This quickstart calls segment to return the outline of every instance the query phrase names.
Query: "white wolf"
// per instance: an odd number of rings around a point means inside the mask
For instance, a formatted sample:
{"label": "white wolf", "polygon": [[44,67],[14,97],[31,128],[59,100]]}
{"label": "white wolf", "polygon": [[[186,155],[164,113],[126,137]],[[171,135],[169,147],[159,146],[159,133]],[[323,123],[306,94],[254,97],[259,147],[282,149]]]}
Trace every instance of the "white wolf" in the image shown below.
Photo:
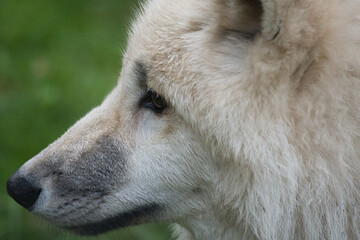
{"label": "white wolf", "polygon": [[9,194],[32,213],[41,216],[59,227],[87,235],[97,234],[120,227],[148,222],[166,221],[176,223],[176,231],[180,239],[335,239],[360,239],[360,1],[349,0],[155,0],[145,4],[132,29],[118,85],[99,107],[94,109],[45,150],[22,166],[9,180],[7,186]]}

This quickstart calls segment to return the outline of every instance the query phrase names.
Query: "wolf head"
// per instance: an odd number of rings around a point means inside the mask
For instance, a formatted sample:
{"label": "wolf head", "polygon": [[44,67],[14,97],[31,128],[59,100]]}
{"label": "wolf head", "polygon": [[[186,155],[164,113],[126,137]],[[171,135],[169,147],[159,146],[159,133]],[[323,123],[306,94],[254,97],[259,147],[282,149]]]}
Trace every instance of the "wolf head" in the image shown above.
{"label": "wolf head", "polygon": [[[101,105],[94,109],[67,131],[64,135],[22,166],[8,181],[7,186],[10,195],[33,214],[41,216],[59,227],[87,235],[97,234],[121,227],[149,222],[165,221],[179,223],[187,229],[189,234],[201,239],[237,239],[241,238],[290,239],[307,233],[320,238],[329,233],[313,230],[322,226],[312,224],[310,215],[316,212],[317,216],[328,216],[327,208],[300,207],[302,202],[313,197],[313,185],[325,186],[319,190],[324,198],[331,192],[333,199],[327,200],[334,207],[350,195],[351,185],[321,185],[327,174],[321,171],[313,180],[310,173],[316,169],[344,169],[333,156],[335,141],[341,139],[344,147],[340,150],[348,164],[356,169],[359,165],[352,163],[359,151],[353,147],[360,131],[352,127],[360,115],[354,106],[358,98],[354,89],[360,89],[344,69],[350,69],[359,62],[350,57],[343,57],[340,64],[336,57],[357,55],[359,49],[351,37],[346,40],[350,48],[337,45],[339,36],[350,36],[350,27],[345,27],[353,14],[337,1],[217,0],[157,0],[145,4],[143,10],[133,25],[118,84]],[[335,79],[334,72],[348,76],[343,82],[324,88],[324,79]],[[318,220],[328,222],[329,229],[347,227],[335,220]],[[337,172],[339,182],[352,174],[345,170]],[[334,216],[347,214],[340,209]],[[352,94],[353,98],[345,100],[345,94]],[[342,25],[341,33],[332,31]],[[339,118],[339,113],[344,113],[347,117]],[[329,216],[320,219],[333,219]],[[316,131],[318,139],[313,138]]]}

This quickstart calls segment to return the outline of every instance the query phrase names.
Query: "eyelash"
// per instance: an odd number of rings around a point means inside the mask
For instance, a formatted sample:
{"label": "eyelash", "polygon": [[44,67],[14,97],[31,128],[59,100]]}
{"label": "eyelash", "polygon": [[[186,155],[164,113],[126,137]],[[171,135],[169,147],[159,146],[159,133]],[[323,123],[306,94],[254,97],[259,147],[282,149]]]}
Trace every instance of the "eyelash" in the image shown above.
{"label": "eyelash", "polygon": [[140,102],[140,106],[145,108],[149,109],[158,114],[160,114],[167,108],[167,104],[163,97],[157,94],[154,90],[150,89],[148,89],[143,97]]}

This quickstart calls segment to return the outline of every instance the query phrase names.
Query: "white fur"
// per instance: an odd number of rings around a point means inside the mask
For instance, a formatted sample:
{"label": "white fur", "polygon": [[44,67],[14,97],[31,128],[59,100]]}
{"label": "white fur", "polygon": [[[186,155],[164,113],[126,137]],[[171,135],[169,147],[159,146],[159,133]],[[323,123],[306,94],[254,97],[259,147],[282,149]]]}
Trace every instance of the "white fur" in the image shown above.
{"label": "white fur", "polygon": [[[213,219],[207,225],[208,236],[199,234],[199,239],[208,239],[216,235],[212,230],[221,232],[221,221],[224,228],[235,228],[237,238],[284,239],[356,239],[360,237],[358,208],[359,194],[360,121],[359,39],[359,1],[264,1],[263,32],[251,45],[220,36],[218,28],[235,27],[221,25],[221,21],[226,22],[230,12],[221,1],[198,1],[194,3],[185,1],[158,1],[150,3],[134,27],[134,33],[130,41],[130,58],[141,56],[146,58],[154,73],[151,85],[170,99],[177,110],[208,141],[209,151],[213,151],[226,164],[231,164],[231,171],[226,169],[216,186],[216,192],[220,193],[219,206],[222,202],[229,207],[218,206],[223,218],[219,223]],[[191,22],[197,22],[203,29],[196,31],[191,30]],[[268,36],[275,33],[278,26],[281,32],[272,40]],[[231,231],[225,230],[221,238],[226,238]],[[205,231],[201,225],[195,232]],[[225,209],[232,211],[230,216]],[[232,220],[225,221],[226,216]]]}
{"label": "white fur", "polygon": [[[102,105],[84,118],[61,138],[23,168],[24,173],[31,172],[35,166],[48,161],[48,156],[59,150],[80,153],[104,134],[109,134],[123,144],[130,154],[124,185],[114,186],[112,194],[90,215],[76,219],[73,224],[84,224],[126,211],[135,206],[151,202],[161,203],[164,209],[151,220],[156,221],[167,221],[180,224],[174,227],[179,239],[204,239],[208,240],[229,239],[360,239],[360,177],[360,3],[355,0],[320,0],[314,1],[264,0],[260,3],[243,0],[155,0],[145,4],[133,26],[118,86]],[[134,61],[141,61],[146,66],[148,86],[164,96],[170,105],[165,115],[160,117],[145,109],[134,110],[142,93],[134,75]],[[44,213],[54,207],[43,196],[42,205],[38,202],[37,213],[62,226],[72,224],[67,218]],[[259,30],[254,40],[246,39],[241,33],[250,30]],[[51,192],[49,185],[43,192]]]}

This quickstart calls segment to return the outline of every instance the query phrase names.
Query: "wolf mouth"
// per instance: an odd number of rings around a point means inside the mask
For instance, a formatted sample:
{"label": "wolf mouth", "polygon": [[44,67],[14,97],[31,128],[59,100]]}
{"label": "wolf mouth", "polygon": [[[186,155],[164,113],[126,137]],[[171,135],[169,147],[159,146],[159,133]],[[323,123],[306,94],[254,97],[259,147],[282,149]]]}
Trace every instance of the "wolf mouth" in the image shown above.
{"label": "wolf mouth", "polygon": [[160,206],[154,203],[143,206],[137,207],[129,211],[122,213],[116,215],[102,220],[98,222],[95,222],[83,225],[67,227],[64,227],[65,229],[81,235],[89,236],[96,235],[103,233],[123,227],[140,224],[146,222],[146,218],[150,215],[152,215],[159,210]]}

